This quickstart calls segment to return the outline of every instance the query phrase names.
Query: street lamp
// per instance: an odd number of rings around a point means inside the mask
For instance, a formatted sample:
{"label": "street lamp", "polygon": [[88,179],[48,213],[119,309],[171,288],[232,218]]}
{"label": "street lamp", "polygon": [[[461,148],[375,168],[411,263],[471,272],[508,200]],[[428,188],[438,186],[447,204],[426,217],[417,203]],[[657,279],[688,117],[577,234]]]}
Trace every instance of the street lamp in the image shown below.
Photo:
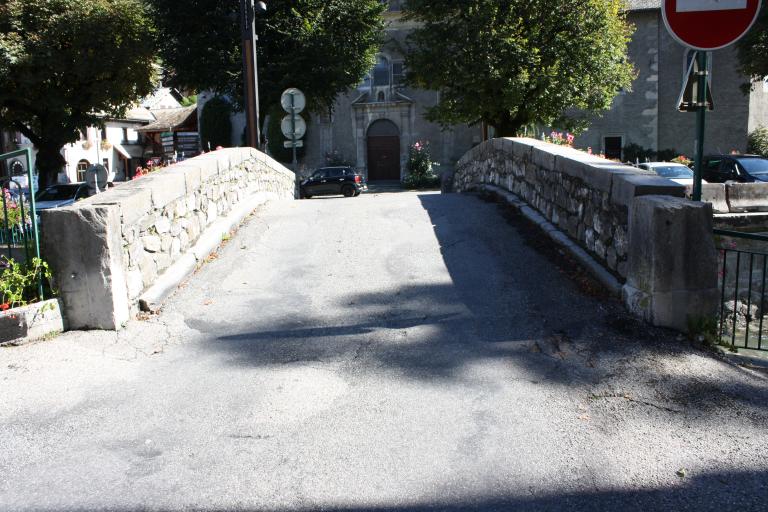
{"label": "street lamp", "polygon": [[256,33],[255,19],[257,15],[267,13],[266,2],[250,0],[240,0],[242,42],[243,52],[244,96],[245,102],[248,146],[259,149],[261,145],[261,137],[259,123],[259,94],[258,83],[257,50],[258,37]]}

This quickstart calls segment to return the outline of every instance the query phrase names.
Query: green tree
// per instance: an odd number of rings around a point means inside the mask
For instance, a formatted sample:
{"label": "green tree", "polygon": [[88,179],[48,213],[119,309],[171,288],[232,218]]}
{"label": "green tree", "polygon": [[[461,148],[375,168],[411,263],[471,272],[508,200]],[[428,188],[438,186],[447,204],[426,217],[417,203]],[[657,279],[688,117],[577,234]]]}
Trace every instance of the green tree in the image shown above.
{"label": "green tree", "polygon": [[750,153],[759,155],[768,158],[768,128],[764,126],[760,126],[749,134],[748,139],[747,152]]}
{"label": "green tree", "polygon": [[622,0],[408,0],[405,18],[421,24],[407,40],[408,81],[413,86],[440,91],[440,102],[426,113],[428,118],[444,125],[485,122],[494,127],[501,136],[516,135],[526,124],[550,125],[572,130],[584,126],[589,115],[609,108],[615,95],[622,89],[629,89],[634,75],[632,64],[627,61],[627,47],[633,28],[627,23]]}
{"label": "green tree", "polygon": [[[359,83],[372,65],[383,28],[382,13],[385,7],[381,0],[269,0],[267,14],[257,17],[260,99],[263,111],[278,103],[280,94],[288,87],[298,87],[307,94],[310,108],[317,111],[330,108],[338,94]],[[238,104],[242,104],[242,61],[239,16],[239,2],[214,0],[149,0],[154,7],[161,36],[160,51],[169,74],[166,81],[175,86],[197,90],[209,90],[232,97]]]}
{"label": "green tree", "polygon": [[756,22],[748,34],[737,43],[737,48],[741,71],[749,78],[751,83],[746,84],[745,89],[748,91],[754,83],[768,78],[768,2],[763,2],[762,9]]}
{"label": "green tree", "polygon": [[231,147],[232,131],[231,117],[232,107],[230,102],[221,97],[215,97],[205,103],[201,113],[200,125],[200,133],[202,145],[204,149],[213,149],[219,146],[226,147]]}
{"label": "green tree", "polygon": [[135,100],[150,93],[153,88],[154,29],[142,0],[5,0],[0,6],[0,126],[22,132],[38,149],[37,162],[41,185],[51,183],[65,162],[60,152],[63,145],[79,140],[79,130],[103,123],[104,117],[120,117]]}

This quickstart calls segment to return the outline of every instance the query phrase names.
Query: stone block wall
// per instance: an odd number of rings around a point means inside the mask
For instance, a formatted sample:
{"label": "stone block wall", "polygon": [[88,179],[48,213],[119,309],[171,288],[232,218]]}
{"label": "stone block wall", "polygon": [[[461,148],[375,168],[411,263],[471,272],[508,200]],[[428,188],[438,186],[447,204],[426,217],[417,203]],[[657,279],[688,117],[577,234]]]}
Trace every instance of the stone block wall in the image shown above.
{"label": "stone block wall", "polygon": [[571,239],[588,251],[595,260],[623,281],[622,298],[628,311],[656,325],[687,331],[689,320],[714,316],[718,306],[717,261],[713,233],[713,204],[685,200],[685,187],[645,171],[608,161],[573,149],[530,139],[510,138],[487,141],[466,154],[458,163],[453,183],[454,190],[459,192],[490,185],[506,189],[537,210]]}
{"label": "stone block wall", "polygon": [[646,195],[684,196],[685,188],[650,172],[619,164],[568,147],[555,145],[532,139],[507,138],[488,141],[476,147],[458,161],[453,183],[454,190],[458,192],[470,190],[482,184],[490,184],[502,187],[515,194],[538,211],[580,245],[608,269],[623,280],[627,278],[629,241],[629,209],[635,197]]}
{"label": "stone block wall", "polygon": [[[233,148],[205,154],[132,181],[66,208],[46,211],[42,215],[44,255],[53,267],[65,306],[65,312],[71,328],[119,329],[137,309],[139,297],[171,267],[192,251],[194,245],[222,219],[236,210],[251,209],[268,200],[289,200],[294,198],[294,174],[266,155],[251,148]],[[223,233],[211,233],[220,241]]]}

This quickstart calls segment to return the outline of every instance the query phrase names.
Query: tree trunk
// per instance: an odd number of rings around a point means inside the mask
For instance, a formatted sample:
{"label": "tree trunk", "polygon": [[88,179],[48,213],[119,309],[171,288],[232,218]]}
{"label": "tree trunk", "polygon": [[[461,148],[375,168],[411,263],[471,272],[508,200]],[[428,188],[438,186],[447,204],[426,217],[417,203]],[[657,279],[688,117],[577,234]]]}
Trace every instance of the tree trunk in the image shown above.
{"label": "tree trunk", "polygon": [[496,137],[516,137],[520,132],[523,125],[515,119],[507,117],[508,118],[495,120],[489,123],[494,127],[496,133]]}
{"label": "tree trunk", "polygon": [[41,190],[57,182],[57,174],[65,167],[66,162],[61,153],[62,144],[43,140],[35,146],[38,151],[36,160],[36,164],[39,174],[39,178],[38,189]]}

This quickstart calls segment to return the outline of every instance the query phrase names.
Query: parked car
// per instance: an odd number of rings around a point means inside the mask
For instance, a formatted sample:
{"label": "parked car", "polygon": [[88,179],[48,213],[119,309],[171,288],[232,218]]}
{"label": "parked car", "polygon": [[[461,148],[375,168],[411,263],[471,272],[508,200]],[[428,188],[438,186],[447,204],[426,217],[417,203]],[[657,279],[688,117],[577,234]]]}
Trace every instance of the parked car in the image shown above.
{"label": "parked car", "polygon": [[768,159],[754,155],[714,155],[705,157],[703,169],[703,176],[707,181],[715,183],[736,182],[768,182]]}
{"label": "parked car", "polygon": [[70,184],[58,184],[50,186],[43,190],[38,192],[35,197],[36,207],[39,210],[58,208],[70,205],[81,199],[89,198],[89,191],[87,183],[74,183]]}
{"label": "parked car", "polygon": [[301,196],[308,199],[314,196],[331,195],[342,195],[346,197],[355,197],[368,190],[365,179],[352,168],[339,166],[341,167],[326,167],[318,169],[307,179],[301,183]]}
{"label": "parked car", "polygon": [[[683,185],[693,185],[694,177],[694,172],[688,167],[682,164],[671,162],[648,162],[637,165],[639,168],[652,171],[662,177]],[[706,184],[706,179],[701,181]]]}

